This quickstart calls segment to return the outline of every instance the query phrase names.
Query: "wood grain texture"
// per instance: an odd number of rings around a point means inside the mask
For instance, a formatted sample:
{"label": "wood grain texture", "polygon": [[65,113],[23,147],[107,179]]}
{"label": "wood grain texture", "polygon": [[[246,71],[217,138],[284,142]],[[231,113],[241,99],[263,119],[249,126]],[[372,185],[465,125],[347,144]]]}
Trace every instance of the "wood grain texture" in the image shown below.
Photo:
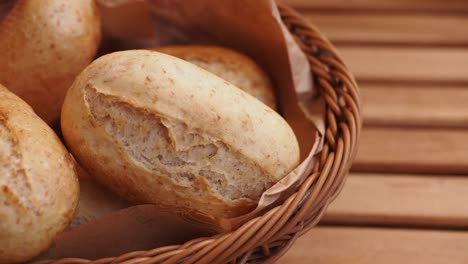
{"label": "wood grain texture", "polygon": [[363,114],[365,124],[372,125],[383,125],[439,127],[468,127],[468,85],[462,86],[456,86],[452,85],[448,86],[411,85],[407,84],[394,85],[384,84],[364,84],[360,86],[363,103]]}
{"label": "wood grain texture", "polygon": [[468,131],[461,129],[445,129],[411,128],[373,127],[365,127],[361,135],[361,141],[356,159],[353,166],[353,170],[357,171],[413,173],[468,174]]}
{"label": "wood grain texture", "polygon": [[339,224],[384,225],[437,227],[464,228],[468,227],[468,178],[443,175],[431,176],[422,176],[398,174],[391,175],[381,174],[351,174],[342,192],[329,208],[322,222]]}
{"label": "wood grain texture", "polygon": [[281,0],[281,2],[291,5],[293,7],[300,9],[321,9],[347,11],[354,11],[358,10],[371,11],[394,11],[405,12],[409,11],[414,12],[433,12],[437,13],[444,12],[463,12],[468,11],[468,1],[462,0],[447,0],[443,1],[439,0],[377,0],[328,0],[324,1],[316,0]]}
{"label": "wood grain texture", "polygon": [[[468,16],[464,15],[398,14],[352,13],[314,12],[304,12],[305,17],[314,24],[335,44],[345,43],[386,44],[423,45],[463,45],[468,43]],[[325,3],[328,1],[315,1]]]}
{"label": "wood grain texture", "polygon": [[468,82],[468,49],[458,48],[449,49],[445,48],[393,47],[369,47],[347,46],[338,46],[338,49],[343,56],[345,61],[358,80],[387,81],[411,81],[434,82],[450,82],[463,83]]}
{"label": "wood grain texture", "polygon": [[408,263],[435,264],[463,264],[468,262],[468,232],[437,231],[427,230],[411,230],[368,228],[330,227],[320,227],[311,230],[302,237],[298,239],[286,255],[279,259],[278,263],[311,264],[385,264]]}
{"label": "wood grain texture", "polygon": [[[436,263],[468,263],[468,231],[441,231],[436,228],[468,229],[468,176],[468,135],[468,26],[468,0],[378,0],[330,0],[326,1],[306,0],[283,0],[298,9],[336,44],[339,51],[361,85],[365,126],[361,138],[360,148],[350,176],[342,192],[329,208],[321,223],[339,225],[367,225],[434,228],[427,230],[338,226],[313,228],[300,239],[278,263],[314,264],[347,263],[353,264]],[[431,175],[418,175],[409,173],[426,173]]]}

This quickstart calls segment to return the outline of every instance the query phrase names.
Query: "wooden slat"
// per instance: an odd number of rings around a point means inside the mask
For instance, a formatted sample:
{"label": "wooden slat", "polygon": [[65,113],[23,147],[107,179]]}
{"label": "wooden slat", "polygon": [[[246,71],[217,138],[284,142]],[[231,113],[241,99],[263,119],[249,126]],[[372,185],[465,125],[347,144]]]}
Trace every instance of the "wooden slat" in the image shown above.
{"label": "wooden slat", "polygon": [[330,206],[323,220],[328,223],[347,224],[401,225],[408,226],[443,227],[451,227],[464,228],[468,227],[468,178],[443,175],[437,176],[421,176],[397,174],[393,175],[381,174],[351,174],[348,178],[345,186],[338,198]]}
{"label": "wooden slat", "polygon": [[417,126],[448,127],[468,127],[468,85],[462,86],[442,86],[414,85],[387,85],[383,84],[375,85],[364,84],[360,86],[363,103],[363,112],[365,124]]}
{"label": "wooden slat", "polygon": [[[453,15],[403,14],[343,13],[305,12],[305,17],[314,24],[328,37],[336,44],[343,43],[362,43],[394,44],[428,45],[462,45],[468,43],[468,15]],[[326,1],[315,1],[318,2],[328,2]]]}
{"label": "wooden slat", "polygon": [[338,46],[338,49],[343,56],[345,61],[358,80],[401,81],[447,82],[468,82],[468,49],[456,48],[449,49],[445,48],[421,48],[413,47],[409,48],[403,47],[396,48],[380,47]]}
{"label": "wooden slat", "polygon": [[357,10],[378,11],[409,11],[432,12],[464,12],[468,11],[468,1],[462,0],[447,0],[443,1],[439,0],[377,0],[328,0],[324,1],[316,0],[282,0],[280,1],[299,9],[316,9],[339,10],[353,11]]}
{"label": "wooden slat", "polygon": [[356,171],[399,172],[432,173],[449,174],[453,173],[462,174],[468,173],[468,130],[458,129],[431,129],[397,128],[385,127],[373,128],[365,127],[361,136],[361,141],[356,159],[353,168]]}
{"label": "wooden slat", "polygon": [[302,237],[298,239],[286,255],[279,259],[278,263],[311,264],[377,264],[415,263],[422,264],[464,264],[468,262],[468,232],[413,230],[366,228],[320,227],[311,230]]}

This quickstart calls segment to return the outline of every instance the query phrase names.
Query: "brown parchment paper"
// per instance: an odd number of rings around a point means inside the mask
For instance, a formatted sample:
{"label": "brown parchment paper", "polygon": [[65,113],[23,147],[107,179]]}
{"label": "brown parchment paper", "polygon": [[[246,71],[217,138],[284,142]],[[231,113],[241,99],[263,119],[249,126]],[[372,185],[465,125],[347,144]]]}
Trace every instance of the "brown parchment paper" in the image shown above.
{"label": "brown parchment paper", "polygon": [[324,106],[322,99],[315,96],[310,68],[304,55],[282,22],[274,0],[96,0],[102,11],[105,38],[119,42],[119,48],[142,48],[173,44],[214,44],[233,48],[250,56],[265,69],[273,83],[280,113],[293,128],[301,148],[301,164],[279,182],[264,192],[256,209],[245,215],[232,219],[212,219],[203,222],[186,215],[174,215],[169,208],[162,209],[154,205],[138,205],[114,212],[100,219],[83,224],[60,235],[50,250],[40,258],[76,257],[95,258],[113,256],[134,250],[143,250],[155,247],[182,243],[189,239],[231,230],[281,202],[296,189],[311,172],[315,156],[322,148],[324,126],[323,122]]}
{"label": "brown parchment paper", "polygon": [[80,166],[76,165],[80,185],[79,202],[75,212],[75,214],[71,224],[69,226],[69,230],[74,228],[110,214],[116,211],[133,206],[134,204],[121,197],[107,189],[99,183]]}

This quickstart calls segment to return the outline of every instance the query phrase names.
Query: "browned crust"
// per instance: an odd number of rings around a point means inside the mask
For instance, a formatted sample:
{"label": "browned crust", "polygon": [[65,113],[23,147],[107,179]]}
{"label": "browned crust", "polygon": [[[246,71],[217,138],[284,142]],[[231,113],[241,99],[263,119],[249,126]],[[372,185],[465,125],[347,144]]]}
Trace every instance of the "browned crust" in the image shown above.
{"label": "browned crust", "polygon": [[0,82],[11,91],[27,102],[42,119],[51,125],[59,116],[61,107],[66,92],[78,73],[92,61],[100,41],[100,20],[97,5],[91,0],[18,0],[14,7],[0,23]]}
{"label": "browned crust", "polygon": [[0,151],[0,212],[0,263],[13,263],[25,261],[37,255],[49,247],[55,236],[66,228],[72,219],[78,200],[79,187],[71,156],[49,126],[40,119],[25,102],[0,85],[0,126],[1,132],[0,143],[3,147]]}
{"label": "browned crust", "polygon": [[[207,64],[217,64],[212,67],[220,67],[215,74],[220,73],[220,78],[223,72],[231,72],[235,73],[232,80],[225,79],[252,95],[271,108],[276,110],[276,104],[272,84],[266,73],[263,70],[255,61],[246,55],[235,50],[219,46],[184,45],[175,45],[171,46],[164,46],[150,49],[186,60],[209,71],[211,69],[204,66]],[[239,85],[244,79],[249,81],[252,85],[246,86]]]}

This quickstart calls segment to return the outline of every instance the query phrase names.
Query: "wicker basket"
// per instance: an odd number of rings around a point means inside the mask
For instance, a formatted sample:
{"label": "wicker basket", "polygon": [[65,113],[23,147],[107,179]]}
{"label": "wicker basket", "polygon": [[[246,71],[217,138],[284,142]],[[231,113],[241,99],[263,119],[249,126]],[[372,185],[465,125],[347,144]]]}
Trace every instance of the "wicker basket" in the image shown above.
{"label": "wicker basket", "polygon": [[218,235],[213,237],[196,239],[181,245],[168,246],[147,251],[141,251],[131,252],[118,257],[111,257],[92,261],[83,259],[69,258],[58,260],[43,261],[42,264],[85,263],[105,264],[110,263],[134,264],[139,263],[185,263],[272,263],[285,253],[299,236],[303,234],[318,223],[328,205],[339,193],[344,183],[345,177],[355,156],[361,125],[360,100],[357,84],[330,42],[298,14],[290,8],[280,5],[279,7],[282,19],[295,38],[301,48],[305,52],[310,63],[315,82],[326,104],[325,126],[326,130],[324,146],[320,157],[314,165],[313,173],[308,177],[299,189],[282,204],[272,209],[264,215],[251,220],[233,232]]}

